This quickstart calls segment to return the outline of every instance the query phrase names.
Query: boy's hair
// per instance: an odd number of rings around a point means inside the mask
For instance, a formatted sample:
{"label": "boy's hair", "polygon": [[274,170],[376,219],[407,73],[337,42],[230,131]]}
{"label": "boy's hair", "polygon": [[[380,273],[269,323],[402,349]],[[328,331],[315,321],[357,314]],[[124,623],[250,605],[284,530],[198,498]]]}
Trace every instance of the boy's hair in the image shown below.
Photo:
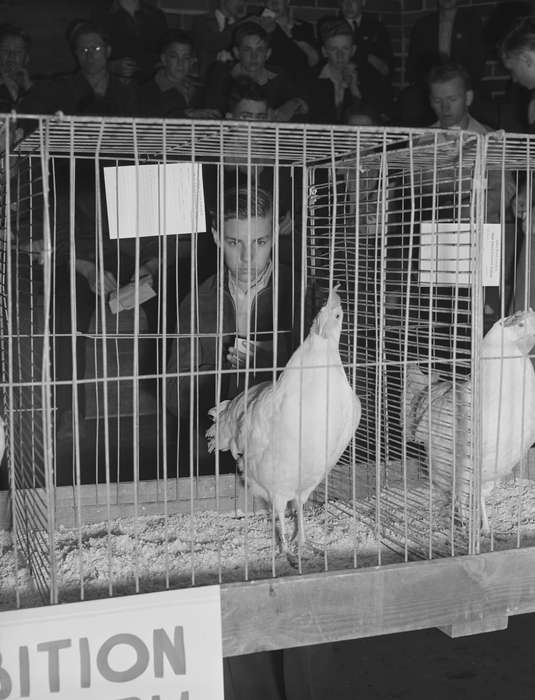
{"label": "boy's hair", "polygon": [[246,76],[242,76],[235,79],[232,83],[228,98],[227,109],[228,112],[233,112],[237,105],[243,100],[248,100],[256,102],[264,102],[269,107],[268,98],[265,89],[250,78]]}
{"label": "boy's hair", "polygon": [[319,28],[319,33],[322,45],[323,45],[330,39],[336,36],[349,36],[353,42],[354,38],[353,31],[350,25],[345,19],[337,18],[330,18],[323,21]]}
{"label": "boy's hair", "polygon": [[24,43],[26,51],[29,51],[31,44],[31,40],[28,34],[23,30],[19,27],[8,23],[2,23],[0,26],[0,42],[2,42],[5,38],[12,37],[20,38]]}
{"label": "boy's hair", "polygon": [[72,53],[75,54],[77,47],[77,43],[82,36],[89,34],[96,34],[101,37],[102,41],[106,46],[110,46],[110,42],[109,37],[105,31],[97,24],[83,20],[78,19],[73,21],[69,26],[66,34]]}
{"label": "boy's hair", "polygon": [[268,34],[264,28],[256,21],[248,20],[247,21],[241,22],[237,24],[233,34],[233,46],[239,48],[240,45],[244,38],[251,36],[259,37],[269,48],[270,43],[270,39]]}
{"label": "boy's hair", "polygon": [[433,65],[429,71],[427,78],[427,83],[429,88],[436,83],[443,83],[458,78],[462,80],[465,90],[467,91],[471,89],[471,81],[468,71],[460,64],[450,60],[446,61],[443,61],[437,64]]}
{"label": "boy's hair", "polygon": [[347,122],[352,116],[367,116],[372,120],[374,124],[380,124],[381,120],[378,110],[370,103],[357,99],[353,100],[343,112],[344,122]]}
{"label": "boy's hair", "polygon": [[527,16],[519,19],[513,26],[500,43],[500,52],[503,57],[507,57],[513,55],[518,54],[526,50],[535,51],[535,16]]}
{"label": "boy's hair", "polygon": [[272,199],[268,192],[262,189],[254,187],[250,189],[245,187],[225,189],[223,202],[224,208],[224,220],[237,219],[242,220],[251,217],[258,217],[263,218],[271,215],[273,207],[272,204]]}
{"label": "boy's hair", "polygon": [[165,53],[169,46],[175,43],[188,46],[193,50],[193,40],[191,34],[185,31],[177,29],[170,30],[165,33],[160,43],[159,52],[161,54]]}

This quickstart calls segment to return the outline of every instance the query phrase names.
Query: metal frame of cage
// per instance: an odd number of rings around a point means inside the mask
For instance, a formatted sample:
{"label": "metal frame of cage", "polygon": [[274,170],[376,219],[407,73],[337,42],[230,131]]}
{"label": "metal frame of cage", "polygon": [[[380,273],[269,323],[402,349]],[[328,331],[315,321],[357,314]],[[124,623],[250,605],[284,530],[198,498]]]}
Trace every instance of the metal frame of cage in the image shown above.
{"label": "metal frame of cage", "polygon": [[[434,222],[442,205],[458,227],[468,224],[469,239],[445,272],[454,278],[453,329],[464,326],[469,348],[448,371],[455,387],[458,367],[469,368],[473,384],[472,416],[478,416],[478,361],[483,305],[479,249],[486,206],[488,169],[528,169],[531,143],[526,151],[523,137],[478,137],[468,134],[445,135],[439,131],[204,122],[50,117],[33,117],[35,130],[13,148],[10,141],[15,116],[11,115],[3,123],[4,173],[9,172],[13,158],[37,158],[47,173],[49,157],[81,158],[98,163],[101,158],[127,159],[136,163],[213,159],[214,153],[237,164],[244,158],[300,169],[307,184],[302,193],[301,261],[306,273],[327,286],[341,274],[346,276],[343,298],[354,324],[345,331],[341,345],[344,364],[355,387],[363,387],[354,370],[364,368],[364,388],[373,386],[374,412],[360,441],[354,438],[341,462],[315,494],[315,501],[325,505],[325,529],[342,513],[367,523],[377,537],[376,569],[362,566],[357,545],[349,555],[349,568],[334,569],[325,554],[322,570],[304,575],[299,558],[297,578],[278,575],[273,548],[271,570],[256,581],[245,560],[243,582],[227,583],[221,567],[217,578],[222,587],[225,655],[438,625],[455,635],[501,627],[509,614],[533,610],[529,566],[534,552],[528,547],[498,552],[480,553],[477,451],[479,434],[475,419],[470,444],[474,467],[466,482],[468,523],[459,523],[453,498],[438,541],[433,526],[434,489],[427,487],[415,495],[406,488],[411,477],[421,478],[421,461],[407,454],[406,423],[389,433],[388,421],[407,391],[403,378],[391,376],[390,368],[415,362],[408,331],[422,319],[411,317],[417,277],[427,280],[430,290],[423,304],[429,329],[433,327],[433,292],[436,270],[420,266],[417,212],[426,210]],[[174,510],[215,506],[216,512],[241,505],[247,516],[258,511],[258,504],[227,475],[182,477],[158,479],[149,486],[135,477],[130,485],[107,480],[94,488],[77,482],[71,487],[54,485],[54,447],[50,369],[47,354],[42,352],[42,376],[16,381],[14,356],[26,354],[13,338],[27,339],[30,359],[41,356],[35,328],[14,330],[19,318],[10,295],[16,249],[4,246],[4,357],[4,407],[8,416],[8,448],[14,516],[15,552],[27,558],[41,594],[53,604],[62,600],[54,558],[57,519],[74,524],[82,550],[85,510],[93,522],[104,515],[109,530],[115,512],[162,513],[166,519]],[[14,416],[17,392],[31,391],[30,412],[25,412],[40,429],[32,437],[30,453],[20,443],[23,433],[22,412]],[[287,626],[295,623],[295,610],[320,610],[326,622],[303,626],[289,639]],[[44,298],[50,300],[51,230],[44,222]],[[385,349],[388,333],[403,339],[404,359],[395,362]],[[13,184],[5,177],[5,231],[11,230]],[[245,610],[259,610],[267,633],[262,641]],[[514,561],[520,575],[509,595],[503,591]],[[392,248],[401,251],[401,273],[392,276]],[[368,329],[374,348],[359,349],[361,327]],[[371,288],[359,289],[359,271],[371,273]],[[45,309],[42,339],[45,348],[52,342]],[[402,301],[386,311],[385,296],[397,292]],[[430,332],[425,340],[430,359],[437,340]],[[399,563],[389,566],[384,547],[395,551]],[[503,219],[507,203],[502,176],[500,210]],[[43,472],[23,466],[36,464],[39,449],[43,458]],[[135,349],[139,341],[139,315],[131,337]],[[143,590],[142,576],[135,570],[135,593]],[[386,451],[396,458],[396,473],[391,473]],[[79,598],[85,599],[83,568],[81,564]],[[366,226],[365,247],[354,233]],[[139,440],[139,416],[134,421],[133,440]],[[140,384],[136,368],[132,375],[120,379]],[[397,507],[403,515],[395,523],[389,513]],[[469,289],[468,301],[457,293],[461,286]],[[353,275],[347,275],[347,257],[353,261]],[[468,267],[460,265],[460,257],[468,252]],[[489,582],[483,574],[489,569],[497,579]],[[379,588],[384,596],[378,610],[376,592]],[[371,194],[364,203],[359,196],[363,190]],[[371,316],[368,326],[354,321]],[[469,581],[474,574],[478,584],[473,590]],[[107,595],[116,593],[110,578]],[[133,390],[134,415],[139,395]],[[24,604],[15,589],[15,605]],[[107,343],[105,329],[98,342]],[[168,574],[162,586],[172,586]],[[198,583],[192,568],[191,584]],[[338,243],[344,254],[336,257]],[[451,490],[456,490],[454,469]],[[502,294],[502,316],[506,310]]]}

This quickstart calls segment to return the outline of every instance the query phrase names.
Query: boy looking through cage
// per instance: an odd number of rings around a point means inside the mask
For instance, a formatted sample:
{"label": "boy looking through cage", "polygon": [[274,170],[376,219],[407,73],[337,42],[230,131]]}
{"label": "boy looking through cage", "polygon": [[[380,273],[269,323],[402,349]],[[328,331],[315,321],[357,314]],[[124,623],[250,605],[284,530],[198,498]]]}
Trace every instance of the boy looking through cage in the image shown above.
{"label": "boy looking through cage", "polygon": [[[281,263],[273,252],[278,246],[274,238],[273,204],[270,195],[262,189],[242,187],[225,191],[223,199],[223,217],[212,230],[218,253],[218,271],[203,282],[195,294],[187,296],[179,306],[177,338],[173,343],[167,368],[166,388],[167,408],[181,420],[181,457],[186,459],[188,436],[195,438],[192,445],[195,463],[200,473],[214,472],[214,458],[208,455],[204,433],[210,422],[207,411],[219,400],[232,398],[246,387],[276,377],[276,369],[284,366],[291,354],[294,309],[300,309],[293,289],[295,281],[291,268]],[[228,471],[234,471],[234,460],[229,460]]]}

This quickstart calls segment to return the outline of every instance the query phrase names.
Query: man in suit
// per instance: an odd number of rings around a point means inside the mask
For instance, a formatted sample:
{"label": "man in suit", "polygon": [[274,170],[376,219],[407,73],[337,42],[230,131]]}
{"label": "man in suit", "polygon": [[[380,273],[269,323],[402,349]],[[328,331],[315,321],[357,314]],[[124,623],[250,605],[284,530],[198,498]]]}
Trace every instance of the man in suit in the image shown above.
{"label": "man in suit", "polygon": [[[352,29],[355,52],[353,61],[356,65],[362,92],[369,99],[373,96],[374,107],[380,114],[387,115],[391,112],[392,100],[392,84],[393,56],[391,42],[388,31],[376,15],[364,11],[366,4],[366,0],[339,0],[339,18],[345,20]],[[320,37],[322,33],[322,27],[325,23],[332,22],[332,18],[325,18],[319,22]]]}
{"label": "man in suit", "polygon": [[193,24],[192,31],[194,48],[198,58],[200,78],[204,78],[209,67],[217,60],[232,60],[231,50],[233,41],[233,30],[235,23],[246,16],[246,0],[219,0],[219,5],[214,12],[197,17]]}
{"label": "man in suit", "polygon": [[400,95],[400,121],[406,126],[424,126],[431,123],[434,116],[429,107],[426,86],[427,75],[432,66],[447,58],[464,66],[469,75],[472,86],[477,90],[484,70],[486,52],[483,35],[483,29],[480,16],[470,8],[457,8],[457,0],[437,0],[437,10],[423,17],[416,22],[411,33],[407,63],[407,76],[410,86]]}

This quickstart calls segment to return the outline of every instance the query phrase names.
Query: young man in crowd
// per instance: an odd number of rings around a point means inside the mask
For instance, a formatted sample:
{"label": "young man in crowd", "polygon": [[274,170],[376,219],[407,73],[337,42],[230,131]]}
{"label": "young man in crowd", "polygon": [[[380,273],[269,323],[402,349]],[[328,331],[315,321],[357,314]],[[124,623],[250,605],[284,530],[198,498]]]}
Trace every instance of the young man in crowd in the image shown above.
{"label": "young man in crowd", "polygon": [[74,23],[69,39],[72,52],[78,64],[78,70],[71,74],[43,81],[36,86],[23,101],[24,110],[30,113],[53,113],[60,111],[69,114],[116,116],[137,116],[137,98],[134,84],[125,83],[117,76],[110,73],[109,60],[112,50],[107,35],[96,25],[83,21]]}
{"label": "young man in crowd", "polygon": [[316,78],[311,81],[308,90],[308,100],[310,112],[310,121],[320,123],[341,123],[345,111],[351,103],[363,97],[361,89],[357,67],[353,60],[356,49],[352,29],[345,20],[332,19],[323,22],[321,27],[322,53],[326,61]]}
{"label": "young man in crowd", "polygon": [[[208,410],[221,399],[230,399],[244,389],[246,376],[243,370],[249,368],[248,385],[272,378],[275,356],[279,367],[283,367],[290,356],[292,348],[293,309],[300,309],[293,292],[294,286],[291,269],[272,257],[274,241],[273,203],[269,194],[257,188],[228,189],[224,194],[222,222],[215,214],[212,233],[218,250],[218,270],[201,284],[196,295],[188,295],[179,306],[177,331],[179,338],[173,344],[167,368],[167,408],[180,418],[181,473],[189,473],[190,458],[200,473],[215,473],[215,457],[208,455],[204,433],[210,422]],[[234,461],[220,454],[220,471],[235,471]],[[190,388],[194,390],[193,413],[190,413]],[[193,444],[187,445],[190,429],[193,433]],[[190,387],[190,372],[196,379]]]}
{"label": "young man in crowd", "polygon": [[199,79],[192,74],[195,58],[192,39],[189,34],[180,30],[172,30],[165,35],[160,48],[160,67],[151,80],[141,86],[138,92],[139,110],[140,116],[166,118],[215,118],[219,116],[217,110],[205,110],[200,107],[202,100],[202,85]]}
{"label": "young man in crowd", "polygon": [[376,15],[365,11],[367,0],[338,0],[339,14],[351,27],[356,48],[355,60],[357,67],[361,89],[364,95],[370,99],[373,94],[373,103],[378,112],[387,115],[391,112],[393,99],[391,78],[393,69],[393,55],[390,37],[387,29]]}
{"label": "young man in crowd", "polygon": [[233,31],[237,22],[245,17],[247,10],[245,0],[219,0],[218,6],[213,13],[204,14],[194,20],[192,32],[195,51],[198,57],[200,78],[204,79],[213,63],[217,61],[227,61],[232,60]]}
{"label": "young man in crowd", "polygon": [[430,104],[438,120],[431,127],[446,129],[460,129],[482,134],[488,133],[492,129],[478,121],[470,114],[469,109],[474,99],[474,94],[467,71],[459,64],[452,62],[444,62],[432,67],[428,77],[429,96]]}
{"label": "young man in crowd", "polygon": [[0,25],[0,112],[9,112],[14,109],[18,109],[22,100],[32,87],[32,81],[28,72],[30,41],[29,37],[20,29],[12,25]]}
{"label": "young man in crowd", "polygon": [[528,132],[535,132],[535,99],[532,94],[535,89],[535,18],[530,16],[520,19],[506,36],[501,45],[501,54],[504,65],[510,71],[512,80],[531,92],[531,97],[528,102],[527,112],[525,116]]}
{"label": "young man in crowd", "polygon": [[271,54],[268,34],[257,21],[250,20],[240,24],[235,30],[233,53],[236,60],[233,64],[216,62],[208,75],[205,90],[205,107],[218,109],[224,114],[227,101],[234,81],[241,78],[247,77],[262,87],[273,109],[272,118],[278,121],[290,121],[306,114],[308,107],[306,102],[300,94],[303,92],[284,71],[275,72],[267,68],[266,64]]}
{"label": "young man in crowd", "polygon": [[457,0],[437,0],[437,9],[417,20],[412,29],[407,60],[407,77],[409,85],[401,94],[398,101],[399,113],[398,117],[400,124],[408,126],[426,126],[431,123],[433,116],[426,93],[427,77],[432,66],[444,60],[452,60],[464,66],[470,77],[471,85],[477,90],[484,70],[486,51],[480,14],[471,8],[457,7]]}

